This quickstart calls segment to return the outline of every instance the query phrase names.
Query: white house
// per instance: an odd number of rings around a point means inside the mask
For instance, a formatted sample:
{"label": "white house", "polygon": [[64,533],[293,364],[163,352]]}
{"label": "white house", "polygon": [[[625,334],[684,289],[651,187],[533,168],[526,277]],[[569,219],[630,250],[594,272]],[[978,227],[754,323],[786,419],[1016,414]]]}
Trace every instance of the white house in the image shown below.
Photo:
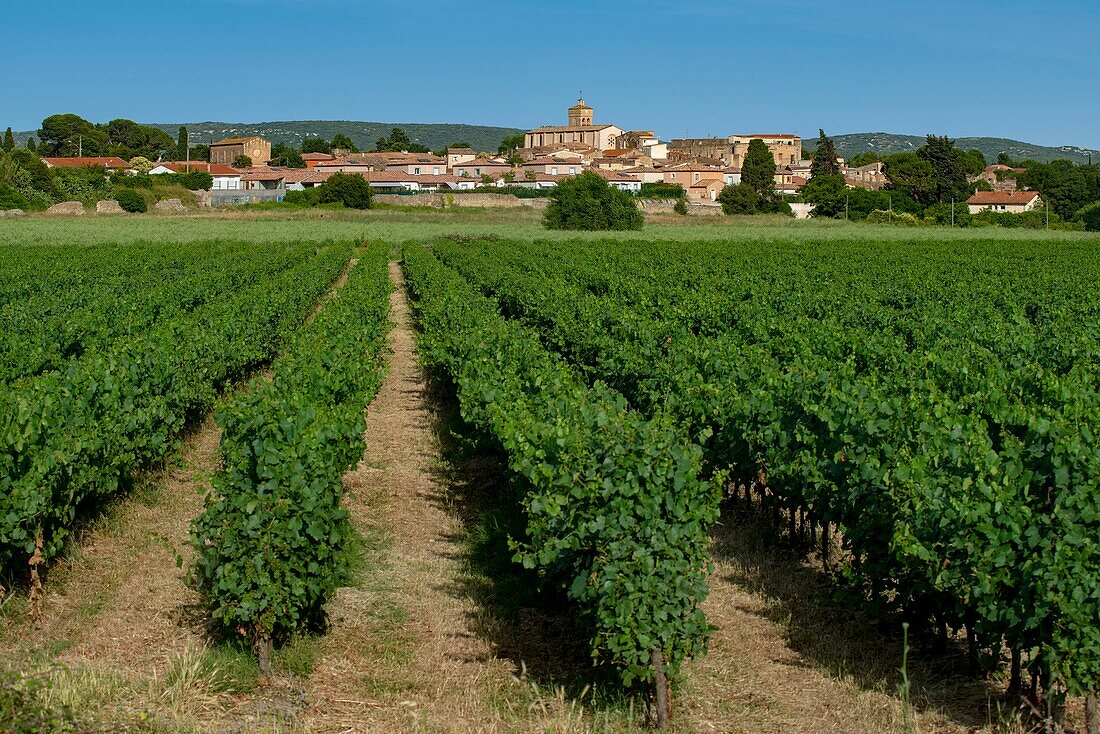
{"label": "white house", "polygon": [[235,169],[221,164],[202,162],[161,162],[149,171],[149,175],[156,175],[174,173],[198,172],[210,174],[213,180],[212,190],[242,190],[242,172]]}
{"label": "white house", "polygon": [[1035,191],[993,192],[978,191],[966,201],[971,215],[986,211],[1009,213],[1021,213],[1038,209],[1042,206],[1042,201],[1039,193]]}

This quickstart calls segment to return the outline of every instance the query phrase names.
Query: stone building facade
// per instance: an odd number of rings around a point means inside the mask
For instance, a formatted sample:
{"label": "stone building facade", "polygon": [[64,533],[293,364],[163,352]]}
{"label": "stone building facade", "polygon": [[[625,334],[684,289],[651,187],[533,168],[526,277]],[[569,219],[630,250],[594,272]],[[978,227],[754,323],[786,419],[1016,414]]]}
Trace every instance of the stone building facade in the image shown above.
{"label": "stone building facade", "polygon": [[259,136],[239,137],[223,139],[210,145],[210,162],[228,166],[232,166],[236,158],[241,155],[248,156],[254,166],[265,166],[271,161],[271,142]]}

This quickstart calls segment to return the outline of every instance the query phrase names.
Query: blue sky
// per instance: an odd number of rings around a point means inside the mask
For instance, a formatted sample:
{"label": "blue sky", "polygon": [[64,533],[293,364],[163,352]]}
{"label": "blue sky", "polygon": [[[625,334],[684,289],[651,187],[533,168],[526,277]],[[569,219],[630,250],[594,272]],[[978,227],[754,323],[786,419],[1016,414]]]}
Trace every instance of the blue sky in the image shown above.
{"label": "blue sky", "polygon": [[664,138],[760,132],[835,133],[873,131],[1003,136],[1046,145],[1069,144],[1100,148],[1100,49],[1100,3],[1095,0],[935,0],[894,2],[890,0],[548,0],[184,0],[84,0],[6,11],[0,61],[5,72],[0,97],[0,128],[34,129],[46,114],[71,111],[98,122],[121,116],[144,122],[346,119],[391,122],[455,122],[522,127],[564,123],[565,109],[582,91],[600,121],[630,129],[653,129]]}

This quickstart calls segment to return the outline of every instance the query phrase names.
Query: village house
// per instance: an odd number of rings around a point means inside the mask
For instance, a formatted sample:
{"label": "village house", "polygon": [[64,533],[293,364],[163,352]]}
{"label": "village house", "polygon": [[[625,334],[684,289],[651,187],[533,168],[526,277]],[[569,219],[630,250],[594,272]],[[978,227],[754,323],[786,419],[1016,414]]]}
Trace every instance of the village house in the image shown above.
{"label": "village house", "polygon": [[469,162],[477,158],[476,152],[470,148],[447,148],[445,155],[445,161],[447,170],[452,172],[456,165]]}
{"label": "village house", "polygon": [[723,180],[726,185],[736,185],[742,182],[741,168],[729,166],[723,169]]}
{"label": "village house", "polygon": [[242,188],[242,172],[231,167],[219,164],[198,161],[200,162],[165,162],[159,163],[148,172],[150,175],[177,174],[192,172],[208,173],[213,178],[211,190],[238,190]]}
{"label": "village house", "polygon": [[966,202],[970,213],[975,214],[986,211],[1009,213],[1020,213],[1037,210],[1042,206],[1042,200],[1039,193],[1035,191],[995,192],[976,191]]}
{"label": "village house", "polygon": [[1003,164],[994,164],[987,167],[978,175],[968,178],[969,183],[975,183],[979,181],[984,181],[996,192],[1014,192],[1017,188],[1017,177],[1027,172],[1026,168],[1011,167]]}
{"label": "village house", "polygon": [[285,189],[285,173],[279,170],[263,167],[245,170],[241,175],[242,189],[249,191],[267,190],[272,191]]}
{"label": "village house", "polygon": [[692,202],[708,204],[715,203],[719,194],[725,186],[724,178],[703,178],[689,186],[686,190],[688,200]]}
{"label": "village house", "polygon": [[50,168],[62,167],[66,168],[103,167],[109,172],[128,171],[132,168],[128,162],[116,156],[107,157],[83,157],[61,158],[50,157],[40,159]]}
{"label": "village house", "polygon": [[663,179],[665,183],[680,185],[686,191],[694,184],[706,179],[715,179],[722,180],[724,170],[720,167],[688,162],[679,164],[667,166],[662,169]]}
{"label": "village house", "polygon": [[583,160],[551,157],[542,157],[523,163],[522,168],[526,171],[556,175],[577,175],[586,169]]}
{"label": "village house", "polygon": [[647,166],[642,165],[621,170],[622,173],[636,177],[643,183],[654,183],[663,182],[664,178],[663,172],[659,169],[651,165]]}
{"label": "village house", "polygon": [[637,177],[618,171],[611,171],[603,169],[588,169],[593,173],[598,175],[606,180],[611,187],[637,194],[636,193],[640,192],[642,181]]}
{"label": "village house", "polygon": [[458,165],[454,168],[453,172],[457,177],[476,178],[480,178],[486,176],[502,175],[512,171],[513,167],[506,162],[481,158],[469,161]]}
{"label": "village house", "polygon": [[386,164],[386,171],[400,171],[414,175],[428,175],[439,176],[447,173],[447,159],[430,154],[419,154],[404,153],[390,156]]}
{"label": "village house", "polygon": [[229,166],[233,165],[237,157],[242,155],[250,158],[253,166],[265,166],[271,161],[271,142],[259,136],[236,137],[220,140],[210,145],[210,162]]}
{"label": "village house", "polygon": [[554,144],[578,143],[590,146],[600,151],[616,148],[615,141],[625,132],[613,124],[593,124],[593,107],[587,106],[581,98],[577,104],[569,108],[567,114],[568,124],[564,126],[543,126],[527,132],[524,139],[524,148],[536,148]]}
{"label": "village house", "polygon": [[501,187],[510,186],[541,190],[551,189],[557,186],[559,182],[568,177],[564,175],[555,175],[528,171],[516,176],[512,182],[506,182],[502,176],[496,184]]}
{"label": "village house", "polygon": [[777,166],[784,166],[798,163],[802,158],[802,145],[800,136],[789,134],[753,134],[751,135],[733,135],[728,138],[730,146],[732,157],[728,164],[737,167],[742,167],[750,144],[753,139],[759,139],[763,141],[773,155]]}
{"label": "village house", "polygon": [[312,168],[318,165],[318,164],[335,160],[334,155],[323,153],[304,153],[301,156],[307,168]]}

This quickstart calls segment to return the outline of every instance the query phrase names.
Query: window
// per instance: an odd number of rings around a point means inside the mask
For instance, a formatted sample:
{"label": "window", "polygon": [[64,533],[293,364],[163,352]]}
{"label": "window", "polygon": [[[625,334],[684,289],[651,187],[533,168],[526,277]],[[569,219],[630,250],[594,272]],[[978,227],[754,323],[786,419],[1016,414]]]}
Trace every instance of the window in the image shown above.
{"label": "window", "polygon": [[433,175],[440,175],[440,168],[438,167],[433,167]]}
{"label": "window", "polygon": [[553,175],[557,175],[558,171],[557,167],[556,166],[551,168],[551,174]]}
{"label": "window", "polygon": [[422,172],[421,171],[420,167],[414,167],[414,175],[418,175]]}
{"label": "window", "polygon": [[569,169],[569,173],[570,175],[574,175],[576,172],[575,167],[570,167]]}

